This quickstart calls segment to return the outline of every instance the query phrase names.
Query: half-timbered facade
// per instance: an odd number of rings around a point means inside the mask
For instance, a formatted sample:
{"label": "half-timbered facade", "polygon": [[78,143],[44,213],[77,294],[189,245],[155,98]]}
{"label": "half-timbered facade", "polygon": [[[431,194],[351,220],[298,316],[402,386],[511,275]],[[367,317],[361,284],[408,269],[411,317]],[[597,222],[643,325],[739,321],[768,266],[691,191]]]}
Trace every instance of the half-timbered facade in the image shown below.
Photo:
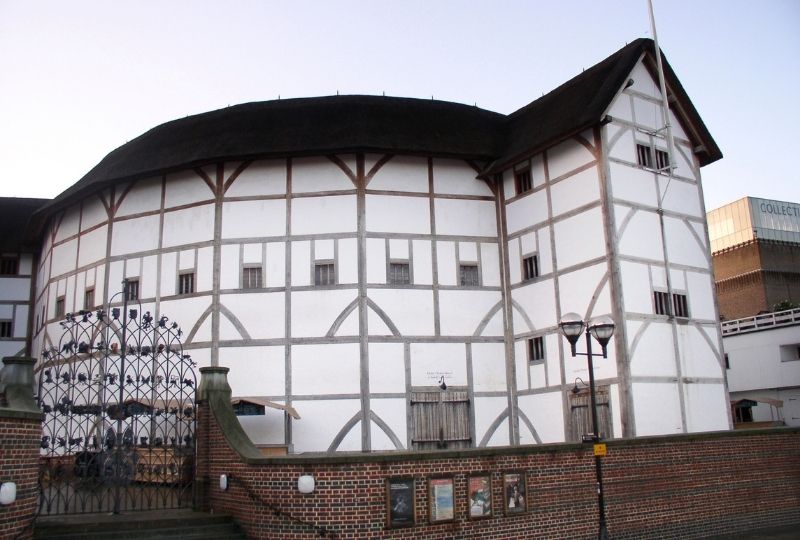
{"label": "half-timbered facade", "polygon": [[666,68],[677,168],[667,167],[660,92],[654,78],[653,42],[639,39],[551,93],[508,116],[454,103],[374,96],[340,96],[246,104],[163,124],[111,153],[87,175],[39,212],[31,230],[42,245],[35,273],[34,352],[53,345],[63,313],[121,304],[121,280],[129,280],[129,299],[159,317],[165,314],[184,328],[184,347],[200,365],[228,366],[234,396],[291,407],[301,418],[273,406],[241,421],[257,443],[288,445],[292,451],[366,451],[539,443],[576,439],[587,430],[586,400],[579,381],[588,381],[585,359],[572,357],[556,329],[562,313],[577,312],[587,319],[610,314],[618,326],[607,359],[595,362],[604,437],[616,437],[728,429],[730,421],[699,168],[722,156],[671,69]]}

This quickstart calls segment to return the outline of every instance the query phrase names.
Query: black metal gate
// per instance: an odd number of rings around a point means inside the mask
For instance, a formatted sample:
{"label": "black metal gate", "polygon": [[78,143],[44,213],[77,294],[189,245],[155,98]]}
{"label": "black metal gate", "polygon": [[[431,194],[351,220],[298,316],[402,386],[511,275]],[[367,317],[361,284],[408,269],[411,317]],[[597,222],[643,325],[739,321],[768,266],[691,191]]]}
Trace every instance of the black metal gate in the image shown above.
{"label": "black metal gate", "polygon": [[[128,307],[127,302],[121,307],[68,315],[61,324],[64,329],[58,345],[42,352],[40,363],[38,402],[44,415],[40,459],[40,514],[111,512],[188,507],[193,503],[195,440],[195,362],[183,352],[180,327],[166,317],[156,320],[147,312]],[[127,300],[127,282],[123,295]]]}

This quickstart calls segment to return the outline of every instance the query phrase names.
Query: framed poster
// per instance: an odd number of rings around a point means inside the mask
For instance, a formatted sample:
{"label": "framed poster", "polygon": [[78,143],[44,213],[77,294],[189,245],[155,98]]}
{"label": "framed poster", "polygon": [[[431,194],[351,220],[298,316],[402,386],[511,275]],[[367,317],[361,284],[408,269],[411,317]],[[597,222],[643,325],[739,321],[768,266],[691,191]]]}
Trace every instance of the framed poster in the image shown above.
{"label": "framed poster", "polygon": [[447,477],[431,478],[428,480],[429,518],[431,523],[437,523],[453,521],[455,504],[454,497],[454,477]]}
{"label": "framed poster", "polygon": [[527,498],[525,476],[524,472],[510,472],[503,475],[503,486],[505,513],[510,514],[525,512],[527,507]]}
{"label": "framed poster", "polygon": [[468,496],[468,515],[470,519],[478,519],[491,517],[492,513],[492,489],[491,476],[487,473],[480,473],[468,476],[468,486],[467,490]]}
{"label": "framed poster", "polygon": [[415,525],[415,504],[414,481],[413,477],[402,477],[398,478],[390,478],[386,480],[387,525],[391,528],[409,527]]}

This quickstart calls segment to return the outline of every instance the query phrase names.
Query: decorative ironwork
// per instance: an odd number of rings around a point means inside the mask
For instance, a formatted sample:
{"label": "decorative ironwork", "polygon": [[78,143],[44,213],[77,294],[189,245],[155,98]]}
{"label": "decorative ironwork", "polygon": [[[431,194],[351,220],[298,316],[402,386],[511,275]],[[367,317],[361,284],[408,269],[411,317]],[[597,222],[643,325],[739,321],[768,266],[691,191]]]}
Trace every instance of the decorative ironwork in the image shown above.
{"label": "decorative ironwork", "polygon": [[40,457],[40,513],[45,514],[108,512],[186,507],[192,505],[195,449],[195,363],[183,351],[180,327],[165,316],[155,319],[150,312],[128,306],[128,284],[125,280],[122,293],[123,306],[69,314],[61,324],[64,330],[57,346],[43,351],[40,361],[38,403],[44,415]]}

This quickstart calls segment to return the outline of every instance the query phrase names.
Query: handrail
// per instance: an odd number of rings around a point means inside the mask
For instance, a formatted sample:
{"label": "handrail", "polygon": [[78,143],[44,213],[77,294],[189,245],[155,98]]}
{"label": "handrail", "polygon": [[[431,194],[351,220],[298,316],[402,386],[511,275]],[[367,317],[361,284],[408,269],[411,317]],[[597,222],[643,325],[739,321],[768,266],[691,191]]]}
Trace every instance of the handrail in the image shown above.
{"label": "handrail", "polygon": [[757,315],[756,316],[721,322],[722,336],[756,331],[772,327],[788,326],[794,324],[800,324],[800,308],[796,308],[788,310]]}

